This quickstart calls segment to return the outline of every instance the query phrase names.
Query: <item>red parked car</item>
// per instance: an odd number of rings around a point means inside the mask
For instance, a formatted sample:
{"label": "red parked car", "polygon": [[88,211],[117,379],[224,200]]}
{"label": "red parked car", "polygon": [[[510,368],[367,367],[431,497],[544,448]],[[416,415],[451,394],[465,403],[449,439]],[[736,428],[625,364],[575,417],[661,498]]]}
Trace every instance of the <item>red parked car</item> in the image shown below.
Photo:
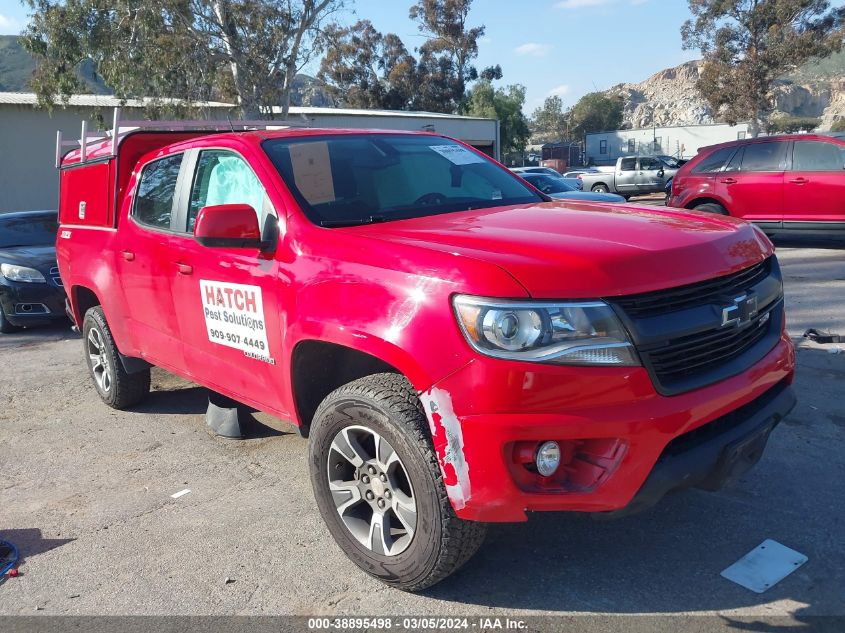
{"label": "red parked car", "polygon": [[829,136],[798,134],[742,140],[703,148],[698,155],[682,167],[674,178],[668,206],[698,210],[728,215],[751,221],[770,233],[787,232],[845,232],[845,141]]}
{"label": "red parked car", "polygon": [[210,124],[206,131],[133,131],[87,145],[61,158],[59,263],[96,391],[105,403],[119,409],[137,404],[150,391],[150,365],[157,365],[249,406],[294,422],[309,439],[309,466],[317,505],[336,542],[360,568],[393,586],[416,591],[441,580],[467,561],[483,541],[485,522],[526,521],[526,512],[566,510],[625,514],[650,506],[671,490],[693,486],[714,490],[758,461],[771,431],[793,406],[794,351],[785,329],[782,279],[773,247],[761,231],[741,221],[680,210],[629,209],[589,202],[553,201],[474,148],[435,134],[326,129],[218,131]]}

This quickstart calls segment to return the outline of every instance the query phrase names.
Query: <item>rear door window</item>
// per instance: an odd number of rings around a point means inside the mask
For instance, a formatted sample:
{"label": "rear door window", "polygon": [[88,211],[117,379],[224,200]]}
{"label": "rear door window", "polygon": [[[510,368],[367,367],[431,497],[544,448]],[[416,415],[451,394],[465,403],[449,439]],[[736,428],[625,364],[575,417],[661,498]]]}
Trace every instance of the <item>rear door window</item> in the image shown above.
{"label": "rear door window", "polygon": [[620,171],[636,171],[636,158],[625,158],[621,160]]}
{"label": "rear door window", "polygon": [[730,159],[736,149],[735,147],[727,147],[715,151],[706,156],[693,168],[692,173],[711,173],[721,171],[722,169]]}
{"label": "rear door window", "polygon": [[751,143],[746,146],[743,156],[740,170],[743,172],[768,172],[781,171],[783,168],[783,160],[787,143],[781,142],[762,142],[760,143]]}
{"label": "rear door window", "polygon": [[170,229],[176,188],[183,157],[181,153],[148,163],[143,169],[134,202],[133,217],[140,223],[151,227],[163,229]]}
{"label": "rear door window", "polygon": [[843,172],[845,168],[845,147],[836,144],[816,141],[796,141],[794,144],[792,166],[792,171],[834,171]]}

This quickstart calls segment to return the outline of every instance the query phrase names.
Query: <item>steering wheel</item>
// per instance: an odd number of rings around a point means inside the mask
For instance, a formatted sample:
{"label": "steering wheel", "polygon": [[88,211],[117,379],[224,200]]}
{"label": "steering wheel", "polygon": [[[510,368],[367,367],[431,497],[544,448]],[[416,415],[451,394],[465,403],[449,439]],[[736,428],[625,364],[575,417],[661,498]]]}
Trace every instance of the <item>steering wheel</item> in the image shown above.
{"label": "steering wheel", "polygon": [[417,198],[414,202],[414,204],[429,206],[430,205],[446,204],[447,200],[446,196],[439,192],[429,192]]}

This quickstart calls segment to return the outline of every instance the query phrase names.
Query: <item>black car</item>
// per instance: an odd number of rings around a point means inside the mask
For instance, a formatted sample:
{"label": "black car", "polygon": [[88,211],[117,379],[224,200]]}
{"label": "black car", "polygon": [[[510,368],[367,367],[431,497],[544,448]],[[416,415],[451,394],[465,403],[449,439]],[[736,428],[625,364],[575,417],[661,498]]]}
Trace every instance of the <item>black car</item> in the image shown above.
{"label": "black car", "polygon": [[577,188],[577,179],[567,179],[560,176],[550,176],[545,174],[529,173],[519,173],[521,177],[539,190],[552,198],[596,202],[625,202],[625,198],[619,195],[610,193],[584,192]]}
{"label": "black car", "polygon": [[52,211],[30,211],[24,212],[0,213],[0,332],[9,333],[21,327],[43,324],[66,318],[65,303],[65,294],[57,267],[55,246],[58,227],[57,213]]}

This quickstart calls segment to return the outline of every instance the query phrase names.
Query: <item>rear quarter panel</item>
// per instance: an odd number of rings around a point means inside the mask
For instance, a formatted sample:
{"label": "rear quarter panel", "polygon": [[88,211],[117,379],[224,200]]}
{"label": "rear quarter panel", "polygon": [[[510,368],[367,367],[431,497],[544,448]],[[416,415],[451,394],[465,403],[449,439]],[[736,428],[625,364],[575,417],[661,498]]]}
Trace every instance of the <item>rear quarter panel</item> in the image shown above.
{"label": "rear quarter panel", "polygon": [[77,325],[81,326],[84,315],[79,303],[80,289],[84,288],[93,292],[97,297],[104,311],[117,345],[122,353],[131,355],[130,339],[125,329],[125,310],[123,304],[123,295],[116,265],[116,255],[114,245],[117,230],[109,227],[96,227],[65,224],[61,224],[57,241],[57,261],[63,281]]}

